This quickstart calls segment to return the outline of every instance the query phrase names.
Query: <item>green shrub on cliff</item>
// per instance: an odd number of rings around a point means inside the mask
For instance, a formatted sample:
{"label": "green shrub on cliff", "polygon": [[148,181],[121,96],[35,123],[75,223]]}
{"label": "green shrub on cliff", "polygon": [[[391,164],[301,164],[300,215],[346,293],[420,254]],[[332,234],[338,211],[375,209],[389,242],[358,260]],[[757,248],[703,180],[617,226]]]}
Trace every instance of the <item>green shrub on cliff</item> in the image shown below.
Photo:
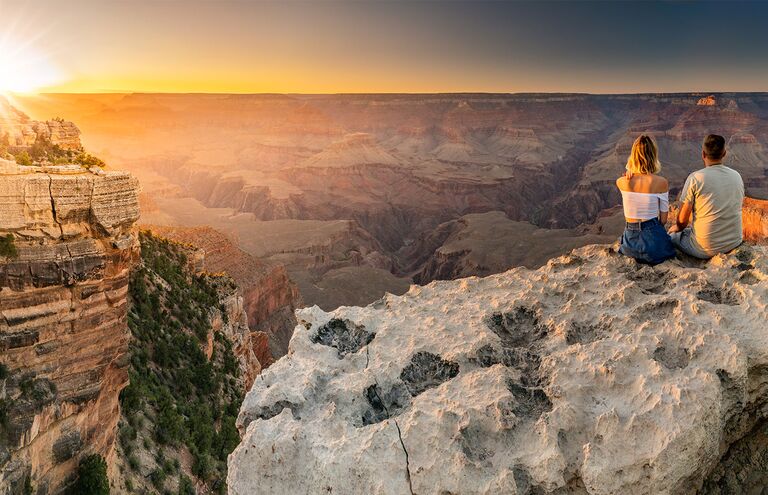
{"label": "green shrub on cliff", "polygon": [[14,237],[11,233],[4,236],[0,236],[0,256],[8,258],[15,258],[19,255],[15,244]]}
{"label": "green shrub on cliff", "polygon": [[[221,311],[221,302],[217,289],[218,279],[193,273],[189,268],[187,258],[182,247],[167,240],[141,232],[142,265],[131,274],[129,324],[133,338],[131,343],[130,384],[123,391],[120,399],[123,418],[120,438],[121,454],[132,470],[126,475],[133,478],[134,486],[148,481],[139,474],[160,470],[168,474],[176,474],[168,466],[168,459],[178,459],[184,449],[193,457],[191,469],[182,470],[180,480],[193,476],[205,483],[212,492],[225,493],[226,459],[239,442],[235,421],[242,401],[241,385],[238,379],[239,367],[230,341],[218,331],[209,342],[212,331],[209,317],[212,312]],[[153,455],[155,461],[139,466],[134,451],[142,446]],[[188,485],[180,481],[179,493],[187,493]],[[149,426],[145,429],[140,426],[144,418]],[[159,485],[171,484],[171,477]]]}
{"label": "green shrub on cliff", "polygon": [[109,495],[110,491],[109,482],[107,476],[107,468],[105,460],[99,454],[93,454],[83,458],[80,462],[77,475],[77,479],[70,492],[72,495],[76,494],[81,495]]}
{"label": "green shrub on cliff", "polygon": [[96,167],[98,168],[102,168],[106,166],[106,163],[102,160],[88,153],[82,152],[75,158],[74,162],[88,169]]}
{"label": "green shrub on cliff", "polygon": [[33,163],[32,159],[30,155],[27,151],[22,151],[15,154],[14,157],[15,161],[20,165],[31,166]]}

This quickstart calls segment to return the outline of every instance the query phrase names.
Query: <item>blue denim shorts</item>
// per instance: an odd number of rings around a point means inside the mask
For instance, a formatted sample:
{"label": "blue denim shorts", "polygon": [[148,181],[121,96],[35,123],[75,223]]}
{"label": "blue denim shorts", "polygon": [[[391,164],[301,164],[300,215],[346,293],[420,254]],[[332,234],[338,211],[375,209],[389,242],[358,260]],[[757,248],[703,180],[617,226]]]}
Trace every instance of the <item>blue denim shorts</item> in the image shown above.
{"label": "blue denim shorts", "polygon": [[619,252],[635,259],[639,262],[654,265],[675,257],[676,253],[670,237],[661,223],[658,219],[653,219],[642,222],[627,223],[621,239]]}

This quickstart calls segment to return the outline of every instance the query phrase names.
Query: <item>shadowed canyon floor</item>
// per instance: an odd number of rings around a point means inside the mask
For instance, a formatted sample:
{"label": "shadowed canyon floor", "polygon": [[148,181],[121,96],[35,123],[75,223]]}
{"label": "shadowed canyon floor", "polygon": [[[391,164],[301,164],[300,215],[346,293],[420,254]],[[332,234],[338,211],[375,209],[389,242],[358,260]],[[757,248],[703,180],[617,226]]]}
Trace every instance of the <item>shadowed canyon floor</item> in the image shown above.
{"label": "shadowed canyon floor", "polygon": [[[654,135],[659,143],[664,171],[676,192],[689,172],[699,168],[699,147],[704,134],[718,132],[729,138],[729,163],[743,175],[749,195],[760,198],[768,193],[766,174],[768,135],[768,95],[759,93],[716,94],[700,106],[701,94],[596,95],[488,94],[388,95],[48,95],[43,99],[20,99],[25,111],[40,119],[56,114],[79,123],[88,146],[114,164],[132,170],[142,181],[143,222],[170,225],[209,225],[224,232],[249,254],[285,264],[307,304],[319,304],[328,310],[341,304],[365,304],[388,292],[402,293],[410,282],[496,272],[517,264],[535,267],[575,246],[596,242],[594,235],[617,236],[621,227],[608,221],[600,232],[592,224],[620,201],[613,180],[621,173],[633,138],[642,131]],[[504,245],[529,246],[528,253],[502,254],[487,237],[498,231]],[[557,230],[538,231],[530,225]]]}

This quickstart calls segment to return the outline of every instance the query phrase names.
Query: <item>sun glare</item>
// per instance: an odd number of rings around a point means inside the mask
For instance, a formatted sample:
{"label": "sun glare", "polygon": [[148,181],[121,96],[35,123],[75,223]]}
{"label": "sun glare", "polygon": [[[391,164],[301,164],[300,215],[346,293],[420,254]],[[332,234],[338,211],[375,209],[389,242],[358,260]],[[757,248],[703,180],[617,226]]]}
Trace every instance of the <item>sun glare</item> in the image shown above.
{"label": "sun glare", "polygon": [[6,94],[10,92],[31,93],[43,87],[51,85],[60,80],[58,72],[49,61],[46,56],[34,47],[5,38],[0,38],[0,93]]}

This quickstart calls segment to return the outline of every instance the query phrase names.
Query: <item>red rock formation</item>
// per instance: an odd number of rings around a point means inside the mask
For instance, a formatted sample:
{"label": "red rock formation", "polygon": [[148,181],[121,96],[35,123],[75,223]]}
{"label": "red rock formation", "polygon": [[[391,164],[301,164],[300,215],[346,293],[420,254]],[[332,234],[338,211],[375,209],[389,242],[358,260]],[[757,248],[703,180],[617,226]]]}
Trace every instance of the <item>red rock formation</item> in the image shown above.
{"label": "red rock formation", "polygon": [[710,95],[708,96],[700,98],[697,102],[697,105],[702,106],[715,106],[716,104],[716,99],[714,95]]}
{"label": "red rock formation", "polygon": [[0,361],[8,370],[7,376],[0,375],[0,405],[8,415],[7,425],[0,425],[0,483],[3,493],[23,493],[27,481],[41,493],[59,493],[71,482],[80,457],[95,452],[111,460],[119,415],[118,393],[128,384],[127,366],[128,330],[126,321],[129,272],[138,256],[138,244],[130,228],[138,218],[137,181],[127,174],[118,172],[89,173],[69,167],[40,169],[7,165],[0,167],[0,235],[10,237],[15,248],[0,252]]}
{"label": "red rock formation", "polygon": [[768,244],[768,200],[762,200],[750,198],[746,198],[743,209],[743,232],[745,241],[747,241],[758,244]]}

